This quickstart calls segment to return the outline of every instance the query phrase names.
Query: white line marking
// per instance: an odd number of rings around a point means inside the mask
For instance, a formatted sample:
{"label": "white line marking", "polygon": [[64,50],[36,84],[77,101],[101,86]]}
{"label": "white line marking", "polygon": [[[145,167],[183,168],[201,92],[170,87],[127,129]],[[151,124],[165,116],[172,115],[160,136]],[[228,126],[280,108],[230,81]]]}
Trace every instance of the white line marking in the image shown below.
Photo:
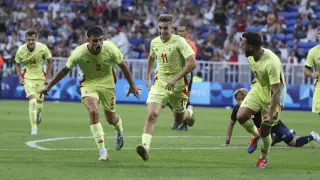
{"label": "white line marking", "polygon": [[[97,150],[97,148],[76,148],[72,149],[60,148],[48,148],[41,146],[37,145],[37,143],[54,141],[70,139],[91,139],[94,137],[90,136],[89,137],[85,136],[80,136],[78,137],[67,137],[51,138],[47,139],[30,141],[26,142],[26,145],[32,148],[39,150],[61,151],[90,151]],[[248,148],[244,146],[242,147],[176,147],[170,148],[166,147],[150,148],[153,150],[212,150],[233,149],[237,149]],[[170,139],[179,138],[223,138],[226,136],[155,136],[152,138],[172,138]],[[141,136],[127,136],[124,138],[141,138]],[[235,138],[248,138],[248,136],[232,136]],[[123,148],[121,149],[128,150],[135,150],[135,148]],[[17,149],[0,149],[0,151],[9,150],[19,150]],[[272,147],[275,148],[290,148],[286,146],[282,147]],[[108,139],[115,137],[104,137]],[[108,150],[115,150],[111,148],[109,149],[108,147]]]}

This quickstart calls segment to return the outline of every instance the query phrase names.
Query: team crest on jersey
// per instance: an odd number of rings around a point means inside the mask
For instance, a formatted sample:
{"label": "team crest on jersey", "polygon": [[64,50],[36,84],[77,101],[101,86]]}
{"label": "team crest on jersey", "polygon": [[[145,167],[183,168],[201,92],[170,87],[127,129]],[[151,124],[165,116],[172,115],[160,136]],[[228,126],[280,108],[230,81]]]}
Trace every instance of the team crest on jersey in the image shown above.
{"label": "team crest on jersey", "polygon": [[170,46],[168,46],[168,51],[171,51],[172,49],[172,47]]}

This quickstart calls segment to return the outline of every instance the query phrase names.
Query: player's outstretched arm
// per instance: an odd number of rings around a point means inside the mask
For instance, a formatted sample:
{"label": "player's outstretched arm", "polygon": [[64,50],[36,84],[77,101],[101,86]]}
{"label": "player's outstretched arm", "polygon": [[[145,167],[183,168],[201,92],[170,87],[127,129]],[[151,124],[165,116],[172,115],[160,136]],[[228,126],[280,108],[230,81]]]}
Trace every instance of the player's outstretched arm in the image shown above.
{"label": "player's outstretched arm", "polygon": [[148,57],[147,66],[147,73],[145,79],[146,79],[147,87],[150,91],[151,86],[150,81],[152,71],[155,64],[155,57],[150,56]]}
{"label": "player's outstretched arm", "polygon": [[224,145],[227,146],[231,145],[230,144],[230,142],[232,135],[234,126],[236,122],[237,121],[230,120],[229,123],[227,130],[226,137],[226,141]]}
{"label": "player's outstretched arm", "polygon": [[24,85],[24,80],[21,73],[21,67],[19,63],[16,63],[15,67],[16,69],[17,74],[19,78],[19,80],[21,85]]}
{"label": "player's outstretched arm", "polygon": [[166,88],[166,89],[171,90],[173,90],[174,86],[178,80],[185,76],[187,74],[193,71],[197,66],[196,59],[195,61],[194,55],[192,55],[187,58],[186,59],[186,65],[182,70],[182,71],[172,78],[170,82],[168,84]]}
{"label": "player's outstretched arm", "polygon": [[50,83],[45,87],[39,91],[37,92],[41,95],[47,95],[48,91],[63,78],[70,72],[70,69],[65,66],[64,68],[59,71],[58,72],[54,77]]}
{"label": "player's outstretched arm", "polygon": [[119,67],[123,73],[127,80],[130,86],[130,88],[127,94],[128,97],[130,93],[133,93],[135,97],[136,96],[139,100],[140,99],[139,94],[139,90],[142,90],[139,88],[137,88],[133,79],[130,71],[125,61],[124,60],[119,64],[118,65]]}
{"label": "player's outstretched arm", "polygon": [[48,61],[46,75],[45,85],[48,85],[49,84],[52,72],[53,64],[53,60],[50,58]]}

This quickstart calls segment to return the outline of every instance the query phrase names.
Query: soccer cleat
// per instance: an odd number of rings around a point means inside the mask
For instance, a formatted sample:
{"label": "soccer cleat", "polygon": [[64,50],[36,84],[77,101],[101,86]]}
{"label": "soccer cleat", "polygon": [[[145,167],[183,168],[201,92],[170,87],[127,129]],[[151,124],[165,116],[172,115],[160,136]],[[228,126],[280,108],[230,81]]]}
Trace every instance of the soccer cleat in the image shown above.
{"label": "soccer cleat", "polygon": [[142,145],[138,145],[136,149],[136,151],[141,157],[144,161],[147,161],[149,158],[148,152],[146,148],[144,148],[146,147]]}
{"label": "soccer cleat", "polygon": [[188,127],[186,123],[184,123],[180,126],[181,127],[176,130],[180,131],[188,131]]}
{"label": "soccer cleat", "polygon": [[173,130],[177,130],[179,126],[179,125],[176,121],[171,129]]}
{"label": "soccer cleat", "polygon": [[31,131],[31,135],[37,135],[37,128],[32,128]]}
{"label": "soccer cleat", "polygon": [[189,127],[193,126],[195,122],[194,111],[194,109],[192,105],[190,105],[186,108],[192,111],[192,116],[188,119],[187,124]]}
{"label": "soccer cleat", "polygon": [[268,164],[268,160],[266,160],[259,158],[255,166],[253,167],[256,168],[266,168],[267,164]]}
{"label": "soccer cleat", "polygon": [[248,146],[248,153],[250,154],[254,152],[257,148],[257,145],[260,138],[259,136],[255,138],[255,137],[252,136],[250,139],[250,142]]}
{"label": "soccer cleat", "polygon": [[312,131],[311,134],[316,142],[319,144],[320,144],[320,138],[319,134],[315,133],[317,132]]}
{"label": "soccer cleat", "polygon": [[116,146],[116,150],[120,150],[123,146],[124,142],[124,133],[122,132],[118,133],[117,131],[116,135],[116,139],[115,142]]}
{"label": "soccer cleat", "polygon": [[42,119],[41,116],[41,111],[38,111],[37,115],[36,124],[40,124]]}
{"label": "soccer cleat", "polygon": [[98,151],[100,151],[100,156],[98,160],[101,161],[109,161],[110,159],[110,158],[107,152],[106,148],[102,148]]}
{"label": "soccer cleat", "polygon": [[296,136],[296,132],[295,129],[291,129],[290,132],[295,136]]}

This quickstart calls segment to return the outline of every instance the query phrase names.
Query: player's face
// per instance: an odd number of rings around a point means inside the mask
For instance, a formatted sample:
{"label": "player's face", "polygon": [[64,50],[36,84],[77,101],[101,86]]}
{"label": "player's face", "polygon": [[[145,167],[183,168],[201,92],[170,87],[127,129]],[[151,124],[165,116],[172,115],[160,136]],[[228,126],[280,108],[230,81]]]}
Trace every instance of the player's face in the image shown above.
{"label": "player's face", "polygon": [[89,46],[90,51],[95,54],[99,54],[101,52],[103,43],[103,36],[92,36],[88,38]]}
{"label": "player's face", "polygon": [[252,46],[247,44],[246,38],[242,38],[240,45],[243,52],[244,52],[246,57],[252,56],[253,51]]}
{"label": "player's face", "polygon": [[34,34],[30,36],[26,36],[26,38],[27,44],[29,49],[32,50],[35,48],[35,44],[36,38],[37,37],[36,34]]}
{"label": "player's face", "polygon": [[186,27],[184,26],[179,26],[177,30],[178,30],[178,35],[182,37],[186,38],[187,34]]}
{"label": "player's face", "polygon": [[158,25],[158,31],[161,39],[162,39],[166,40],[170,38],[172,33],[172,26],[171,22],[159,22]]}

